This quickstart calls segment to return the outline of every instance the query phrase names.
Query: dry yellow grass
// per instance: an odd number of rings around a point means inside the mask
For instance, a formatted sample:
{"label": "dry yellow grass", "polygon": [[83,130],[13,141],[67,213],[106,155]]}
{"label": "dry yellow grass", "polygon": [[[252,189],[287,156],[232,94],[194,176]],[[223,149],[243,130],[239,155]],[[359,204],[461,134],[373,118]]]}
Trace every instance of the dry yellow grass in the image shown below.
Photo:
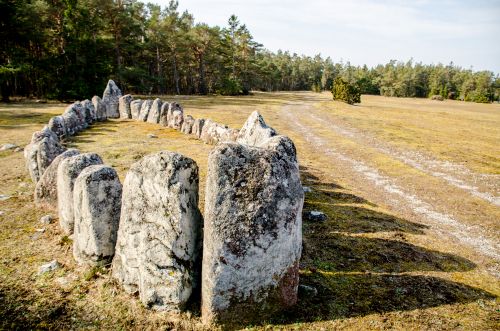
{"label": "dry yellow grass", "polygon": [[[270,125],[293,139],[297,146],[304,185],[311,187],[313,191],[306,194],[305,210],[321,210],[328,215],[327,223],[304,222],[304,250],[301,268],[301,282],[318,288],[318,296],[311,298],[302,298],[297,306],[273,319],[254,326],[239,326],[258,329],[392,329],[411,330],[434,329],[498,329],[500,321],[498,299],[500,292],[499,279],[492,274],[498,262],[459,241],[448,238],[439,224],[427,223],[423,216],[391,204],[387,195],[328,150],[360,161],[427,202],[438,212],[448,213],[464,224],[482,227],[490,232],[490,239],[497,240],[499,207],[428,173],[427,169],[417,169],[390,154],[399,150],[423,153],[435,160],[464,165],[474,173],[499,174],[500,110],[498,105],[479,105],[465,103],[363,96],[362,105],[354,107],[331,101],[329,94],[297,93],[258,93],[247,97],[177,97],[190,115],[212,119],[239,129],[251,111],[259,110]],[[186,329],[201,329],[198,304],[194,301],[189,312],[180,315],[152,312],[142,307],[137,299],[124,294],[110,278],[108,270],[78,268],[72,260],[71,242],[59,231],[57,223],[44,227],[37,221],[45,212],[33,207],[33,187],[24,168],[22,153],[0,152],[0,193],[12,197],[0,203],[0,303],[1,328]],[[100,154],[106,163],[116,168],[122,180],[131,164],[144,155],[161,150],[177,151],[194,159],[200,167],[200,203],[202,207],[208,153],[211,147],[179,132],[154,125],[126,120],[115,120],[98,124],[67,141],[67,145]],[[29,141],[31,134],[64,108],[61,104],[0,105],[0,144],[13,143],[23,146]],[[50,275],[36,276],[39,265],[56,258],[64,267]],[[489,176],[479,190],[494,190],[498,178]],[[292,121],[298,118],[307,131],[308,137]],[[36,234],[36,228],[46,228],[44,234]],[[390,153],[381,151],[380,146],[390,148]],[[148,133],[154,133],[159,138],[147,138]]]}

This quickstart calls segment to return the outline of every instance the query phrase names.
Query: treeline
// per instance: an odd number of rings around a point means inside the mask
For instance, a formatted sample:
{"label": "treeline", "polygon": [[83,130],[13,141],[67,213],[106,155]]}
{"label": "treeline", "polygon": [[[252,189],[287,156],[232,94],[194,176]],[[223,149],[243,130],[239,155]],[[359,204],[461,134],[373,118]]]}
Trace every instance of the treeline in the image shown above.
{"label": "treeline", "polygon": [[244,94],[252,90],[272,91],[285,90],[331,90],[332,82],[339,77],[358,88],[361,93],[403,97],[426,97],[437,94],[447,98],[459,98],[472,101],[487,102],[499,99],[500,77],[489,71],[474,72],[452,65],[426,65],[411,62],[403,63],[393,61],[373,68],[352,66],[348,63],[335,63],[329,58],[301,56],[287,52],[270,52],[255,40],[245,25],[240,23],[235,15],[230,17],[226,28],[196,22],[189,12],[178,12],[178,1],[171,1],[166,8],[133,0],[0,0],[0,86],[3,101],[12,96],[42,97],[66,100],[99,94],[109,78],[113,79],[128,93],[153,94]]}

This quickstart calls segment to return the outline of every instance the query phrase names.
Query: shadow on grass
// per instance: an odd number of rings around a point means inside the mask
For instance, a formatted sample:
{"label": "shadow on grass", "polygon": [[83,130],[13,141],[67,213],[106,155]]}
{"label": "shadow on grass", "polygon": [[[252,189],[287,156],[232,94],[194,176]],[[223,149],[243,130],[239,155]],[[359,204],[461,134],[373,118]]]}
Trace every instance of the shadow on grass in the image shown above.
{"label": "shadow on grass", "polygon": [[11,111],[0,111],[0,128],[5,129],[18,129],[20,125],[27,125],[48,124],[51,117],[55,116],[54,114],[50,113],[29,112],[25,111],[21,112]]}

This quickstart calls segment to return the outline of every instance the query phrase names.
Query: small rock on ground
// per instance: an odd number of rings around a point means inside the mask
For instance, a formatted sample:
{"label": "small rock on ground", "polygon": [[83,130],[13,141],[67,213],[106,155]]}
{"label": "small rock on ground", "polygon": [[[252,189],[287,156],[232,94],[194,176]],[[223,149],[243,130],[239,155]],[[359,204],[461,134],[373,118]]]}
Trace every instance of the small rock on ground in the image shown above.
{"label": "small rock on ground", "polygon": [[310,298],[314,297],[318,294],[318,290],[314,287],[306,285],[302,285],[302,284],[298,286],[298,291],[299,297],[304,298]]}
{"label": "small rock on ground", "polygon": [[327,220],[327,215],[320,211],[310,211],[305,214],[305,218],[310,221],[318,222],[322,222]]}
{"label": "small rock on ground", "polygon": [[41,275],[55,270],[60,268],[61,267],[58,261],[56,260],[52,260],[52,261],[48,263],[43,265],[39,268],[38,275]]}
{"label": "small rock on ground", "polygon": [[50,215],[46,215],[40,218],[40,222],[43,224],[48,224],[53,223],[51,222],[55,219]]}
{"label": "small rock on ground", "polygon": [[312,190],[310,187],[304,186],[303,185],[303,189],[304,193],[308,193],[313,191]]}
{"label": "small rock on ground", "polygon": [[158,138],[158,136],[154,134],[148,134],[148,138]]}
{"label": "small rock on ground", "polygon": [[17,148],[18,146],[14,144],[8,143],[1,146],[3,147],[0,147],[0,151],[3,151]]}
{"label": "small rock on ground", "polygon": [[0,195],[0,201],[4,201],[9,199],[10,197],[11,196],[4,195]]}

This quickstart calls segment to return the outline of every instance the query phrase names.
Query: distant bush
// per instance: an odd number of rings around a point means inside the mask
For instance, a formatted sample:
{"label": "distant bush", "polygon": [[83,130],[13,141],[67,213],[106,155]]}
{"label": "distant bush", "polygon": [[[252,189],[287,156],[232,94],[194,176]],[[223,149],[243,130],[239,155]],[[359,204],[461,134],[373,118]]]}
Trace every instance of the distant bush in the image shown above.
{"label": "distant bush", "polygon": [[218,94],[223,95],[227,95],[231,96],[247,94],[249,93],[244,93],[244,90],[241,83],[238,79],[228,78],[223,80],[221,85],[219,89],[217,91]]}
{"label": "distant bush", "polygon": [[333,99],[336,100],[345,102],[349,104],[359,103],[361,102],[359,89],[357,87],[350,84],[338,76],[334,81],[333,85],[332,90]]}
{"label": "distant bush", "polygon": [[442,95],[432,95],[431,98],[433,100],[443,101],[444,99]]}

